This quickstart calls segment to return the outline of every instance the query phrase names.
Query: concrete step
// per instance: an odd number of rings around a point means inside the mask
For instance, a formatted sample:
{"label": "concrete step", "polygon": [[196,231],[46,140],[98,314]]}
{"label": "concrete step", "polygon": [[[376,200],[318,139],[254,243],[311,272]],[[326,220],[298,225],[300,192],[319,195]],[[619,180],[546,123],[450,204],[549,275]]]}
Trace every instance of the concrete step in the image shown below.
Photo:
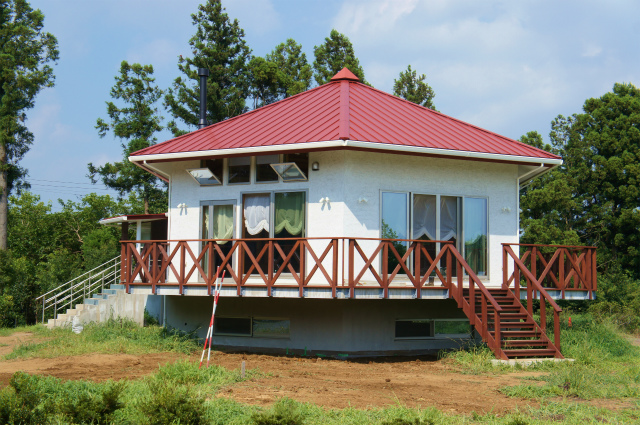
{"label": "concrete step", "polygon": [[97,306],[101,300],[105,299],[103,298],[99,298],[101,299],[95,298],[89,298],[84,301],[84,304],[88,306]]}
{"label": "concrete step", "polygon": [[113,289],[104,289],[102,292],[102,294],[111,295],[115,295],[117,294],[117,290]]}
{"label": "concrete step", "polygon": [[124,290],[126,289],[126,285],[122,284],[114,284],[110,285],[110,288],[116,290]]}

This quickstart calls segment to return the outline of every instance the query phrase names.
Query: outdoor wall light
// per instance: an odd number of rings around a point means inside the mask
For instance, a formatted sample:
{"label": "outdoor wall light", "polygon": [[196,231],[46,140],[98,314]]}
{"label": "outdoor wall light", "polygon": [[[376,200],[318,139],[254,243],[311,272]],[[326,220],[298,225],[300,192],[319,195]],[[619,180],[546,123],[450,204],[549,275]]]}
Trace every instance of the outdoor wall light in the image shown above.
{"label": "outdoor wall light", "polygon": [[319,169],[319,163],[317,162],[313,162],[312,165],[312,170],[314,171],[318,171]]}
{"label": "outdoor wall light", "polygon": [[185,208],[187,207],[186,203],[181,203],[177,205],[177,208]]}
{"label": "outdoor wall light", "polygon": [[364,197],[360,197],[358,200],[358,203],[368,203],[368,199]]}
{"label": "outdoor wall light", "polygon": [[503,207],[502,210],[503,213],[509,213],[511,212],[511,208],[509,207]]}

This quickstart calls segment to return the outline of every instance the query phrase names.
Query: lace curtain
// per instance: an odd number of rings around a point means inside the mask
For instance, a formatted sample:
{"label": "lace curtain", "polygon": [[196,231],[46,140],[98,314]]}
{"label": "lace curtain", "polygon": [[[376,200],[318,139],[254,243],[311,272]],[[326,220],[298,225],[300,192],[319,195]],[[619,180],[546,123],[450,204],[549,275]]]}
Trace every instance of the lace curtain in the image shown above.
{"label": "lace curtain", "polygon": [[269,231],[270,201],[270,195],[246,195],[244,201],[244,221],[247,232],[251,235],[255,235],[261,232],[262,230]]}
{"label": "lace curtain", "polygon": [[457,233],[457,224],[458,220],[457,215],[457,197],[447,196],[441,196],[440,224],[440,239],[445,241],[458,238]]}
{"label": "lace curtain", "polygon": [[425,236],[430,240],[436,240],[436,196],[432,195],[415,195],[413,198],[413,239],[420,239]]}

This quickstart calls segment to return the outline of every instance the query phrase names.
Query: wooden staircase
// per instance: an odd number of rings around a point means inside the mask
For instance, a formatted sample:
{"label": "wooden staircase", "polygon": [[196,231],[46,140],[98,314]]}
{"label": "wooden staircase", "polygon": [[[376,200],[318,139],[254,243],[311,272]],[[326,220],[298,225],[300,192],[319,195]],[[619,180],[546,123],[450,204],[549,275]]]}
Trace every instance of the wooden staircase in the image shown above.
{"label": "wooden staircase", "polygon": [[[535,321],[521,302],[510,289],[494,288],[487,288],[490,295],[501,308],[498,314],[500,331],[496,333],[496,310],[490,309],[487,313],[487,328],[497,341],[499,338],[499,350],[493,349],[497,357],[505,359],[522,358],[564,358],[559,349],[547,335],[545,329]],[[474,291],[476,316],[481,314],[481,291]],[[469,290],[465,288],[463,292],[466,299],[471,305]]]}

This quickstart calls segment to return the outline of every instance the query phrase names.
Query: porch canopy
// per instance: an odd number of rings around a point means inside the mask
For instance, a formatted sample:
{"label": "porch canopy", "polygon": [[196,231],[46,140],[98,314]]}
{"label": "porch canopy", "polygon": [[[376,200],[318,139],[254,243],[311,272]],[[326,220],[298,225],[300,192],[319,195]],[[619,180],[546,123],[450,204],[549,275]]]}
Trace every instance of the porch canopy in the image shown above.
{"label": "porch canopy", "polygon": [[158,163],[173,161],[321,150],[345,149],[428,156],[518,164],[521,184],[563,163],[561,158],[548,152],[483,129],[360,83],[354,74],[345,68],[327,83],[299,94],[133,153],[129,158],[132,162],[168,181],[168,177]]}

